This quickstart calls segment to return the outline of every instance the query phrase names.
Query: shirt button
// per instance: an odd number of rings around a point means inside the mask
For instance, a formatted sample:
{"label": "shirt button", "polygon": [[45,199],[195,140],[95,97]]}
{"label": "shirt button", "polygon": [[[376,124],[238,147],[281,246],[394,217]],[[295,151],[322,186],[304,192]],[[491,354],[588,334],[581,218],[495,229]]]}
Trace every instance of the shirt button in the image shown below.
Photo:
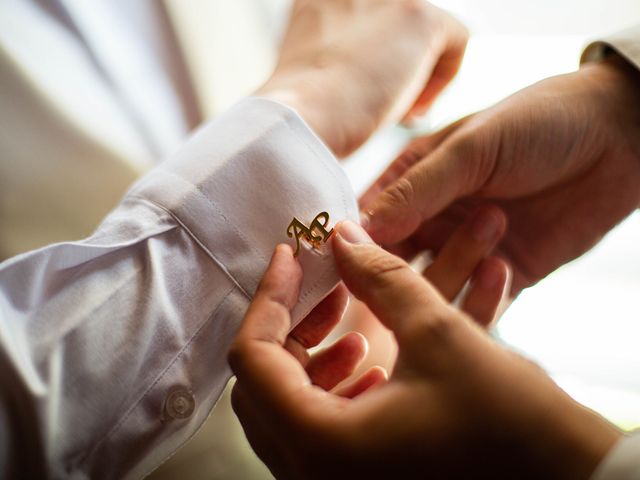
{"label": "shirt button", "polygon": [[167,416],[172,419],[185,419],[191,416],[195,408],[195,400],[193,394],[188,390],[182,388],[178,388],[171,391],[167,397],[164,410]]}

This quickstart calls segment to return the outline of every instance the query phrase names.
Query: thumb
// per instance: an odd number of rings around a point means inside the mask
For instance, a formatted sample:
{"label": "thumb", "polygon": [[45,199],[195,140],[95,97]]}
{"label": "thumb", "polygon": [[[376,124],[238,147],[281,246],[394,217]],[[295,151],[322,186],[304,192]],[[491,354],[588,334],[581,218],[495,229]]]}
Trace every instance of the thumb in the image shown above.
{"label": "thumb", "polygon": [[434,151],[448,138],[469,120],[474,116],[470,115],[461,119],[434,133],[417,138],[411,141],[366,191],[359,200],[360,208],[366,211],[373,205],[375,201],[384,190],[400,178],[412,167]]}
{"label": "thumb", "polygon": [[464,128],[455,132],[435,149],[432,153],[421,159],[381,193],[368,209],[363,221],[369,233],[376,242],[387,245],[395,244],[407,238],[426,220],[431,218],[459,198],[479,190],[489,176],[491,166],[483,160],[481,141],[471,128]]}
{"label": "thumb", "polygon": [[281,421],[292,408],[293,392],[299,392],[301,388],[309,383],[308,377],[300,363],[283,348],[291,323],[290,311],[297,301],[303,274],[300,266],[294,258],[291,248],[286,245],[280,245],[276,249],[265,274],[257,290],[228,354],[228,361],[242,388],[255,399],[260,399],[261,406]]}
{"label": "thumb", "polygon": [[449,309],[446,302],[435,289],[420,275],[411,269],[406,262],[377,246],[360,226],[348,221],[343,221],[336,228],[337,233],[333,240],[333,248],[338,270],[346,286],[355,296],[366,304],[385,326],[393,331],[400,346],[416,338],[417,333],[449,317]]}

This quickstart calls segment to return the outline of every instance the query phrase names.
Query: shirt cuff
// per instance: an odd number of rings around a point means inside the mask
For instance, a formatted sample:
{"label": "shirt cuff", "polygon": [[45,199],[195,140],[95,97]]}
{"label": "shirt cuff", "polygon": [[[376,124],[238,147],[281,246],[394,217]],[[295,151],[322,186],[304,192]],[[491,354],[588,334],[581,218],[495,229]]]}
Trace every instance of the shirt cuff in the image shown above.
{"label": "shirt cuff", "polygon": [[[277,243],[288,242],[296,248],[295,238],[287,237],[288,226],[295,217],[308,227],[321,211],[329,214],[327,231],[344,218],[358,222],[359,217],[356,199],[348,179],[333,155],[293,109],[269,99],[254,97],[242,101],[217,119],[201,128],[180,151],[136,185],[130,194],[141,196],[165,209],[184,227],[248,298],[252,298]],[[339,280],[330,246],[323,243],[319,249],[307,248],[303,241],[299,257],[304,274],[299,300],[292,313],[293,327],[336,286]]]}
{"label": "shirt cuff", "polygon": [[635,26],[607,36],[602,39],[590,43],[584,50],[580,60],[581,64],[592,61],[598,61],[602,59],[612,52],[616,52],[640,70],[640,25]]}
{"label": "shirt cuff", "polygon": [[640,432],[633,435],[626,436],[617,442],[600,464],[592,475],[591,480],[640,480]]}

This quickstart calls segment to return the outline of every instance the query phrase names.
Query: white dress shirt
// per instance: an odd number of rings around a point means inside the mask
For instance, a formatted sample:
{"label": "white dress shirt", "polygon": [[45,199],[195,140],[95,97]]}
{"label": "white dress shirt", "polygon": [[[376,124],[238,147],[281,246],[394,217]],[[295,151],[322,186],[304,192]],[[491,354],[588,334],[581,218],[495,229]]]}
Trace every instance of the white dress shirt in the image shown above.
{"label": "white dress shirt", "polygon": [[[319,212],[328,211],[331,226],[343,219],[358,220],[357,204],[348,180],[330,152],[291,109],[266,99],[247,99],[199,131],[181,150],[134,185],[119,205],[87,240],[52,245],[11,259],[0,265],[0,370],[3,374],[0,420],[0,475],[4,478],[137,478],[149,472],[193,435],[207,417],[231,374],[226,363],[226,352],[276,244],[288,240],[285,230],[294,217],[308,225]],[[294,323],[304,317],[338,282],[328,245],[316,251],[303,244],[299,258],[305,274],[299,301],[293,312]]]}
{"label": "white dress shirt", "polygon": [[[352,191],[331,155],[291,110],[267,100],[250,99],[202,129],[181,151],[135,186],[92,236],[83,241],[57,244],[10,259],[0,266],[0,369],[3,373],[0,397],[0,476],[4,478],[137,478],[149,472],[186,441],[206,419],[229,375],[225,351],[276,243],[286,240],[285,227],[294,215],[307,222],[324,209],[331,214],[331,225],[343,218],[357,219]],[[50,223],[45,230],[84,208],[75,199],[113,203],[113,196],[94,196],[103,185],[126,185],[155,161],[158,153],[175,145],[184,129],[182,114],[162,75],[162,64],[147,60],[124,69],[108,50],[110,25],[123,35],[125,46],[135,43],[113,11],[104,11],[104,23],[96,24],[84,1],[59,0],[71,13],[84,42],[104,62],[98,72],[67,33],[35,14],[28,1],[6,0],[4,8],[12,7],[12,15],[0,15],[0,60],[13,68],[2,69],[4,87],[18,85],[13,92],[28,88],[15,73],[36,75],[43,65],[26,61],[34,36],[41,35],[49,48],[63,47],[74,67],[56,83],[51,77],[49,97],[74,95],[78,109],[87,100],[112,122],[109,146],[135,161],[130,165],[120,165],[114,152],[97,149],[92,143],[85,153],[76,142],[70,152],[47,149],[49,138],[69,134],[64,128],[51,131],[50,106],[30,117],[21,114],[32,105],[22,100],[2,105],[17,108],[3,132],[17,131],[43,119],[42,158],[60,156],[62,166],[74,153],[87,165],[90,178],[78,174],[78,191],[65,203],[66,184],[57,189],[35,183],[29,197],[65,206],[36,219],[29,215],[5,215],[3,225],[19,225],[0,233],[9,250],[29,236],[28,224]],[[326,249],[319,255],[305,249],[301,257],[305,272],[305,284],[294,316],[297,321],[328,292],[336,280]],[[640,455],[637,436],[620,441],[594,475],[594,480],[638,478]],[[639,32],[630,31],[587,48],[584,60],[596,59],[608,44],[640,67]],[[12,181],[0,185],[4,201],[21,177],[20,161],[10,166]],[[84,81],[93,74],[105,97],[81,89]],[[129,73],[154,79],[143,92]],[[103,171],[90,162],[98,155],[110,160]],[[147,123],[161,111],[175,114],[164,121]],[[34,21],[28,36],[20,21],[22,15]],[[21,143],[8,135],[4,139],[21,155]],[[115,87],[120,108],[110,105]],[[108,89],[100,75],[109,72]],[[46,168],[39,172],[45,180],[49,174]],[[105,1],[95,8],[108,8]],[[46,56],[37,57],[46,66]]]}
{"label": "white dress shirt", "polygon": [[277,32],[266,29],[282,0],[119,0],[1,0],[0,5],[0,260],[56,242],[87,237],[116,205],[131,184],[183,143],[188,133],[206,117],[212,118],[249,94],[265,80],[277,51]]}

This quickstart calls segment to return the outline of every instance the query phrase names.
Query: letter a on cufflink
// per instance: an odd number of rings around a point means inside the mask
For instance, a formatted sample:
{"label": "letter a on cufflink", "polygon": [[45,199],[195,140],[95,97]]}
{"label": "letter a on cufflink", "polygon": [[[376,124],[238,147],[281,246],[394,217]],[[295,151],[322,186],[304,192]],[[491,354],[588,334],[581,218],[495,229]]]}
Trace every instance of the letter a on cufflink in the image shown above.
{"label": "letter a on cufflink", "polygon": [[298,256],[300,248],[300,240],[305,239],[314,249],[320,249],[321,243],[325,243],[335,229],[327,230],[330,215],[326,212],[321,212],[316,216],[308,227],[304,225],[301,221],[294,217],[292,221],[287,228],[287,233],[288,237],[296,239],[296,249],[293,256]]}

